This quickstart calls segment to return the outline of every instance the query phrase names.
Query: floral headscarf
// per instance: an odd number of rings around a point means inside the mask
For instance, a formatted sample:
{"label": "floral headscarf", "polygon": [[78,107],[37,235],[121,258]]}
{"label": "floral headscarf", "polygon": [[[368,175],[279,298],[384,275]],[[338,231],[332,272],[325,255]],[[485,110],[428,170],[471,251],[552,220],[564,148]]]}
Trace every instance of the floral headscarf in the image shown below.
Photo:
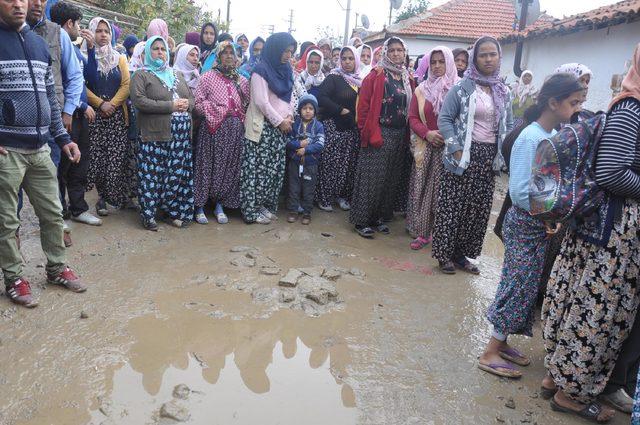
{"label": "floral headscarf", "polygon": [[433,105],[434,114],[438,116],[444,100],[448,92],[459,80],[452,51],[447,46],[437,46],[424,56],[423,60],[430,64],[431,57],[435,52],[440,52],[444,55],[446,68],[444,75],[439,77],[434,76],[430,66],[428,72],[428,77],[418,86],[418,90],[424,95],[425,99]]}
{"label": "floral headscarf", "polygon": [[[120,58],[120,53],[117,52],[112,45],[110,40],[108,43],[101,47],[95,45],[95,55],[98,65],[98,69],[101,74],[107,75],[118,66]],[[94,17],[89,24],[89,29],[94,35],[100,23],[105,23],[109,29],[111,36],[113,36],[112,32],[112,28],[109,22],[105,19],[101,17]]]}
{"label": "floral headscarf", "polygon": [[[154,36],[147,40],[145,47],[145,57],[143,69],[156,75],[168,89],[173,89],[175,82],[175,75],[173,70],[169,64],[169,47],[166,40],[159,36]],[[166,51],[166,58],[164,61],[159,58],[153,59],[151,53],[152,46],[157,40],[160,40],[164,43]]]}
{"label": "floral headscarf", "polygon": [[144,66],[144,59],[145,47],[146,43],[144,41],[138,43],[134,48],[133,53],[130,59],[129,64],[129,68],[130,72],[134,72],[140,69]]}
{"label": "floral headscarf", "polygon": [[228,48],[231,48],[237,60],[242,57],[238,54],[238,46],[230,40],[226,40],[219,43],[218,44],[215,51],[216,55],[216,63],[213,69],[220,73],[227,78],[236,81],[238,80],[239,76],[237,69],[237,63],[229,67],[223,66],[221,57],[223,52]]}
{"label": "floral headscarf", "polygon": [[174,69],[180,72],[184,77],[187,84],[192,90],[196,89],[199,82],[200,76],[199,70],[197,64],[195,67],[188,59],[188,55],[194,50],[196,50],[199,58],[200,54],[199,46],[187,44],[182,44],[177,51],[174,65]]}
{"label": "floral headscarf", "polygon": [[384,42],[382,53],[382,57],[380,61],[377,65],[386,71],[401,77],[407,98],[406,111],[408,116],[408,111],[411,101],[413,92],[411,84],[411,78],[409,72],[404,64],[394,64],[388,56],[388,44],[401,43],[405,51],[405,55],[408,55],[408,50],[404,41],[397,37],[391,37]]}
{"label": "floral headscarf", "polygon": [[[358,87],[362,86],[362,80],[360,76],[361,62],[356,48],[352,46],[346,46],[341,49],[340,53],[340,57],[338,61],[337,67],[331,71],[331,74],[340,76],[350,85]],[[351,72],[347,72],[343,69],[342,62],[342,55],[345,50],[348,50],[352,52],[354,56],[355,62],[354,70]]]}
{"label": "floral headscarf", "polygon": [[585,65],[578,63],[568,63],[560,66],[556,69],[554,73],[570,73],[575,75],[579,79],[585,75],[589,75],[593,76],[592,71]]}

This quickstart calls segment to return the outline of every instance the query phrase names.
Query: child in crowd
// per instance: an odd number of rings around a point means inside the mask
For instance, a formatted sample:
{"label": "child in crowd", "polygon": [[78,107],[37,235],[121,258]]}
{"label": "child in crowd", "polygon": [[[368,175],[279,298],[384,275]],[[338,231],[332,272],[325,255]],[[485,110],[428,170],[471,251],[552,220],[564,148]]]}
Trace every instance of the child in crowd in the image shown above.
{"label": "child in crowd", "polygon": [[287,145],[288,161],[287,173],[288,183],[288,191],[287,206],[289,211],[288,222],[293,223],[298,220],[300,213],[302,213],[302,224],[307,226],[310,222],[318,173],[318,161],[325,142],[324,127],[316,118],[318,103],[315,96],[308,94],[301,97],[298,104],[298,115],[295,120]]}

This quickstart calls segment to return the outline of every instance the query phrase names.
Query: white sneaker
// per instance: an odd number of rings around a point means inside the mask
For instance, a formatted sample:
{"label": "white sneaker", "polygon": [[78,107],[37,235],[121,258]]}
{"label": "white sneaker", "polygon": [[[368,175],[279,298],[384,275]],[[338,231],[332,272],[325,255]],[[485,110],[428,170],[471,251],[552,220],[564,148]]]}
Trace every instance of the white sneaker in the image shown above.
{"label": "white sneaker", "polygon": [[98,226],[102,225],[102,220],[96,217],[90,213],[86,211],[77,216],[78,217],[72,216],[72,220],[78,222],[94,226]]}
{"label": "white sneaker", "polygon": [[206,225],[208,224],[208,220],[205,214],[203,213],[198,213],[197,215],[196,213],[195,219],[198,224]]}
{"label": "white sneaker", "polygon": [[257,218],[255,222],[256,223],[266,225],[271,224],[271,220],[261,213],[260,213]]}
{"label": "white sneaker", "polygon": [[227,224],[229,220],[228,219],[227,215],[224,213],[218,213],[220,214],[216,214],[216,219],[219,224]]}
{"label": "white sneaker", "polygon": [[320,204],[319,202],[318,207],[319,209],[326,212],[333,212],[333,207],[330,205]]}
{"label": "white sneaker", "polygon": [[274,221],[278,219],[276,215],[271,212],[267,209],[263,207],[259,212],[263,216],[271,221]]}
{"label": "white sneaker", "polygon": [[345,199],[339,198],[338,201],[338,203],[340,207],[343,211],[349,211],[351,208],[350,204]]}

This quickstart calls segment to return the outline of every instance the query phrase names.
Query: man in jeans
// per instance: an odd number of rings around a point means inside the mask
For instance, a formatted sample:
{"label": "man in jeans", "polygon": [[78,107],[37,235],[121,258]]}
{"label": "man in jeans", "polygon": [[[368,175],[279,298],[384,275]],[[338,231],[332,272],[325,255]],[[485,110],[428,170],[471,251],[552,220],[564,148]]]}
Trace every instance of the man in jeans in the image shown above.
{"label": "man in jeans", "polygon": [[76,144],[72,142],[64,127],[51,67],[52,60],[46,42],[25,25],[28,0],[0,0],[0,106],[2,110],[0,116],[0,267],[3,271],[7,297],[15,303],[28,307],[35,307],[37,302],[32,295],[29,282],[23,277],[23,264],[15,236],[20,223],[17,215],[18,193],[21,185],[26,192],[39,219],[41,244],[47,258],[46,272],[48,283],[62,286],[74,292],[84,292],[86,288],[75,274],[66,264],[65,247],[63,241],[63,222],[56,175],[56,168],[51,159],[48,141],[52,136],[65,156],[75,163],[80,161],[80,153]]}

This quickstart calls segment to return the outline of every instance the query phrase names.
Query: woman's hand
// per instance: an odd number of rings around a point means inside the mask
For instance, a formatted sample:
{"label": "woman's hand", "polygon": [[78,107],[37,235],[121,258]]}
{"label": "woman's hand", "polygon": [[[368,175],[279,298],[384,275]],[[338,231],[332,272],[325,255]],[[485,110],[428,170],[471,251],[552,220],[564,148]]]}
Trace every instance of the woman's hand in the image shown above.
{"label": "woman's hand", "polygon": [[343,115],[347,115],[351,112],[348,110],[349,109],[343,108],[340,113],[340,115],[345,116]]}
{"label": "woman's hand", "polygon": [[116,109],[114,105],[109,101],[104,101],[100,106],[100,110],[104,116],[109,117],[113,115],[115,113]]}
{"label": "woman's hand", "polygon": [[291,132],[292,130],[292,119],[288,117],[287,116],[278,126],[278,127],[282,133],[287,134]]}
{"label": "woman's hand", "polygon": [[184,112],[188,111],[189,103],[188,99],[175,99],[173,103],[173,112]]}
{"label": "woman's hand", "polygon": [[436,147],[440,147],[444,145],[444,139],[440,132],[437,130],[432,130],[427,133],[427,141]]}
{"label": "woman's hand", "polygon": [[545,223],[546,239],[550,239],[551,238],[556,234],[558,233],[561,228],[561,223],[554,223],[556,224],[550,223]]}

